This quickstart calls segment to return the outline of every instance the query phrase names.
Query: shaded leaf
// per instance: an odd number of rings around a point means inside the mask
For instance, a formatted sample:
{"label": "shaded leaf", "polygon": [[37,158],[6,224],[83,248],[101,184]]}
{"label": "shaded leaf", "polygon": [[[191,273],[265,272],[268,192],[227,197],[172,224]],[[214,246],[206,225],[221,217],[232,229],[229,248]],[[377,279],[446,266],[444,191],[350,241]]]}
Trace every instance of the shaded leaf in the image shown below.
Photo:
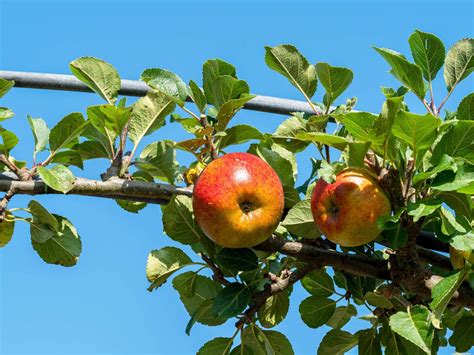
{"label": "shaded leaf", "polygon": [[370,328],[372,329],[368,329],[362,330],[357,332],[358,340],[358,350],[359,354],[364,355],[381,355],[382,353],[380,341],[379,336],[375,328]]}
{"label": "shaded leaf", "polygon": [[312,328],[317,328],[323,325],[330,319],[334,312],[336,307],[336,303],[332,300],[325,297],[319,296],[310,296],[302,301],[299,307],[299,311],[302,319],[306,325]]}
{"label": "shaded leaf", "polygon": [[202,90],[192,79],[189,83],[189,86],[190,90],[189,94],[201,113],[204,113],[207,105],[207,101],[203,91]]}
{"label": "shaded leaf", "polygon": [[331,327],[335,329],[341,329],[344,325],[348,323],[352,317],[357,315],[357,311],[355,307],[353,305],[349,305],[347,306],[340,306],[336,308],[333,314],[326,324]]}
{"label": "shaded leaf", "polygon": [[248,288],[244,285],[239,283],[231,283],[218,293],[214,301],[214,304],[212,310],[217,317],[221,319],[226,319],[237,315],[244,311],[245,307],[249,304],[251,297],[251,293]]}
{"label": "shaded leaf", "polygon": [[246,248],[242,249],[236,249],[224,248],[217,254],[216,259],[218,264],[222,266],[226,269],[233,272],[244,271],[250,271],[256,269],[258,266],[258,258],[256,254],[250,249]]}
{"label": "shaded leaf", "polygon": [[455,347],[457,352],[465,352],[469,351],[474,344],[474,316],[469,316],[460,319],[456,324],[452,335],[449,340],[449,344]]}
{"label": "shaded leaf", "polygon": [[226,135],[221,138],[220,141],[219,148],[222,149],[228,146],[237,144],[241,144],[254,139],[261,140],[263,137],[262,133],[254,127],[247,125],[239,125],[231,127],[225,130]]}
{"label": "shaded leaf", "polygon": [[207,342],[198,350],[197,355],[228,355],[233,343],[233,339],[231,338],[218,337]]}
{"label": "shaded leaf", "polygon": [[[217,122],[215,127],[218,132],[223,131],[226,129],[230,121],[237,112],[250,100],[255,97],[255,95],[251,95],[244,93],[238,98],[228,100],[223,103],[219,110],[216,118]],[[217,100],[219,100],[219,95],[216,95]]]}
{"label": "shaded leaf", "polygon": [[472,93],[467,96],[463,98],[463,99],[458,106],[456,115],[458,120],[474,120],[474,93]]}
{"label": "shaded leaf", "polygon": [[325,355],[329,354],[336,355],[342,355],[351,349],[358,344],[358,337],[348,332],[336,329],[332,329],[324,336],[321,342],[317,351],[317,355]]}
{"label": "shaded leaf", "polygon": [[176,159],[176,152],[174,146],[174,142],[165,140],[152,143],[145,147],[141,153],[139,158],[135,159],[135,166],[139,169],[146,172],[152,176],[166,182],[174,183],[179,171],[179,165]]}
{"label": "shaded leaf", "polygon": [[215,104],[216,101],[214,95],[212,88],[212,85],[215,79],[221,76],[227,75],[236,78],[236,71],[234,66],[220,59],[213,59],[205,62],[203,66],[203,87],[206,98],[208,103]]}
{"label": "shaded leaf", "polygon": [[474,121],[451,121],[449,131],[445,134],[442,137],[433,150],[431,161],[432,165],[437,165],[441,160],[444,154],[453,157],[459,157],[465,160],[471,164],[474,164],[474,141],[472,138],[474,135]]}
{"label": "shaded leaf", "polygon": [[287,291],[282,291],[266,299],[265,303],[258,311],[258,318],[262,326],[266,328],[270,328],[275,326],[284,320],[288,312],[290,300],[289,295]]}
{"label": "shaded leaf", "polygon": [[0,224],[0,248],[4,247],[5,246],[9,243],[12,238],[14,232],[15,222],[14,217],[9,210],[5,211],[4,219]]}
{"label": "shaded leaf", "polygon": [[293,355],[294,352],[290,343],[287,338],[283,334],[276,331],[268,330],[262,330],[253,324],[243,329],[241,339],[246,353],[254,355]]}
{"label": "shaded leaf", "polygon": [[303,287],[311,294],[314,296],[320,296],[327,297],[331,296],[334,292],[334,285],[331,277],[327,273],[324,267],[317,270],[313,271],[303,278],[301,282]]}

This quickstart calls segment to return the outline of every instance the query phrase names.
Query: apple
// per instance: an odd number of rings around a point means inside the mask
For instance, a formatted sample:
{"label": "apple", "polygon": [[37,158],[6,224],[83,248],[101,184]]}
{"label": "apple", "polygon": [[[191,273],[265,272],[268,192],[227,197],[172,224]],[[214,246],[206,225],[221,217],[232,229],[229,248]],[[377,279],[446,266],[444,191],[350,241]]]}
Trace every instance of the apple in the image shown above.
{"label": "apple", "polygon": [[196,221],[206,235],[218,245],[229,248],[241,248],[252,247],[265,241],[270,237],[280,222],[284,206],[284,200],[283,187],[277,174],[266,162],[254,155],[247,153],[229,153],[211,162],[198,177],[193,190],[193,208]]}
{"label": "apple", "polygon": [[345,247],[353,247],[362,245],[373,241],[381,232],[377,225],[377,218],[391,214],[391,206],[388,196],[378,184],[375,177],[367,170],[360,168],[349,168],[344,170],[336,176],[336,180],[331,184],[320,178],[316,184],[312,195],[311,204],[312,213],[316,224],[320,231],[331,241]]}

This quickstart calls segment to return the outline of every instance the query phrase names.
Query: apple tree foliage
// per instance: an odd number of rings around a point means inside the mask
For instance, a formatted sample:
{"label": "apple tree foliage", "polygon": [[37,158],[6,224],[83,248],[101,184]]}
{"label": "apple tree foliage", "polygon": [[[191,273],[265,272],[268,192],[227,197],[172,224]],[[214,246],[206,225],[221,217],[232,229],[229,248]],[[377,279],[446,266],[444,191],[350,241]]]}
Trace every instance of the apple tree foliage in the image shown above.
{"label": "apple tree foliage", "polygon": [[[312,64],[292,45],[265,47],[265,61],[268,67],[282,75],[302,94],[314,112],[310,115],[296,112],[283,120],[274,133],[264,133],[252,126],[239,123],[233,118],[253,96],[247,83],[238,78],[235,67],[219,58],[204,62],[201,83],[190,80],[187,84],[177,75],[161,68],[145,69],[140,78],[152,89],[131,105],[117,96],[122,83],[113,65],[92,57],[80,57],[69,64],[72,73],[105,100],[104,104],[87,107],[85,114],[74,112],[64,117],[53,127],[48,127],[43,119],[27,116],[35,142],[32,164],[14,158],[10,153],[20,140],[13,132],[0,127],[2,182],[8,176],[19,183],[9,188],[1,201],[0,248],[10,243],[17,221],[30,224],[32,247],[45,262],[65,266],[75,266],[82,251],[80,235],[68,218],[50,212],[34,199],[24,208],[8,208],[8,202],[17,193],[28,193],[28,183],[42,181],[46,186],[44,193],[77,193],[88,182],[75,176],[69,167],[84,168],[84,162],[91,159],[108,159],[112,165],[101,176],[103,182],[142,182],[141,186],[188,185],[187,193],[175,193],[161,200],[164,231],[175,243],[188,246],[192,255],[173,245],[150,251],[145,269],[150,291],[160,292],[159,287],[174,287],[189,316],[189,323],[183,327],[188,335],[196,323],[214,327],[234,319],[236,331],[210,340],[197,350],[197,354],[293,354],[292,345],[285,335],[274,329],[288,313],[294,283],[300,281],[308,296],[297,306],[303,323],[314,329],[326,325],[332,328],[314,348],[320,354],[340,354],[355,348],[362,354],[430,354],[449,344],[460,352],[467,352],[474,343],[474,332],[472,251],[474,247],[473,219],[474,165],[474,93],[467,95],[452,113],[441,109],[458,84],[474,71],[474,39],[468,38],[457,41],[447,52],[441,40],[433,34],[416,31],[408,38],[413,61],[391,49],[373,48],[387,63],[391,74],[402,83],[398,88],[381,87],[385,100],[378,114],[354,110],[355,98],[339,103],[341,96],[351,83],[354,75],[350,69],[323,63]],[[285,210],[284,217],[271,240],[252,249],[224,249],[207,239],[194,220],[190,196],[194,179],[210,161],[225,153],[229,147],[244,144],[249,152],[262,158],[278,173],[285,190]],[[376,175],[392,200],[393,214],[377,221],[382,232],[376,241],[357,248],[341,248],[325,240],[314,224],[308,201],[317,178],[332,182],[337,173],[348,166],[366,168]],[[143,147],[140,142],[166,124],[172,124],[190,133],[185,141],[160,140]],[[416,245],[419,233],[427,233],[458,257],[457,268],[452,268],[446,256]],[[116,194],[116,203],[126,211],[137,213],[147,206],[147,199],[134,197],[133,189]],[[302,185],[296,185],[297,169],[296,154],[313,148],[312,172]],[[423,114],[410,111],[404,99],[406,95],[415,95],[427,110]],[[343,329],[356,317],[367,322],[367,326],[353,333]],[[387,271],[375,273],[370,267],[349,267],[360,260],[382,265]],[[179,165],[176,156],[178,150],[190,154],[195,162],[186,166]],[[445,81],[447,93],[434,93],[431,83],[436,79]],[[0,79],[0,98],[14,86],[13,82]],[[10,119],[14,114],[12,110],[0,106],[0,121]],[[322,104],[311,101],[317,89],[325,91]],[[104,193],[108,184],[97,186],[97,194]],[[443,96],[444,100],[434,101],[435,94]]]}

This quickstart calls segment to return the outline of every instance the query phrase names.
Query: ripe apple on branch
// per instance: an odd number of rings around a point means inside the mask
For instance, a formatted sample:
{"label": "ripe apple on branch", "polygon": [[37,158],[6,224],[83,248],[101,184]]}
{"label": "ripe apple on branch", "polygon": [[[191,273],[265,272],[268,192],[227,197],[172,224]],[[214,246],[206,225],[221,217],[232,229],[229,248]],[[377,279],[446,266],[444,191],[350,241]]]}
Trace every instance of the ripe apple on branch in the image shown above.
{"label": "ripe apple on branch", "polygon": [[[162,204],[163,229],[173,245],[150,251],[145,272],[152,292],[170,280],[190,317],[186,333],[197,323],[214,327],[234,318],[236,329],[229,337],[219,337],[206,342],[197,354],[294,354],[291,344],[286,335],[273,329],[287,317],[294,284],[300,283],[309,294],[299,305],[301,320],[310,328],[331,327],[318,346],[318,354],[341,353],[358,346],[359,353],[432,354],[448,343],[461,353],[474,346],[473,235],[474,205],[474,93],[469,93],[452,112],[440,112],[455,88],[474,71],[474,40],[470,37],[456,42],[446,53],[443,42],[434,35],[416,30],[408,39],[414,62],[397,52],[383,48],[374,48],[391,67],[391,72],[402,84],[398,89],[382,87],[383,102],[380,114],[354,111],[355,97],[334,107],[353,79],[352,70],[322,62],[313,65],[291,44],[265,48],[265,62],[269,68],[283,75],[304,97],[312,113],[292,112],[273,133],[264,133],[249,125],[235,123],[234,115],[254,98],[247,83],[237,77],[235,66],[220,59],[209,60],[203,64],[202,87],[192,80],[187,85],[178,75],[160,68],[149,68],[140,77],[151,89],[129,107],[124,99],[117,101],[122,81],[114,66],[94,57],[81,57],[70,64],[72,73],[107,103],[86,108],[87,119],[79,112],[67,115],[50,130],[42,119],[27,117],[35,140],[32,164],[16,159],[10,154],[20,139],[2,127],[0,150],[0,190],[6,192],[0,203],[0,248],[11,244],[16,222],[29,224],[32,247],[47,264],[75,266],[82,251],[82,241],[75,227],[67,218],[49,212],[43,205],[32,199],[26,207],[10,207],[15,195],[73,194],[114,199],[125,211],[137,213],[149,204]],[[180,127],[192,137],[175,143],[172,139],[158,140],[142,148],[140,143],[167,123]],[[99,181],[74,176],[73,170],[92,159],[106,159],[110,165]],[[303,184],[297,186],[297,153],[312,148],[311,172]],[[354,334],[342,329],[352,318],[368,309],[371,315],[360,317],[370,324]],[[432,82],[443,65],[447,94],[436,102]],[[409,109],[404,97],[410,93],[419,100],[426,113],[418,115]],[[0,98],[14,86],[12,81],[0,79]],[[246,144],[246,152],[225,154],[228,147]],[[0,121],[13,117],[13,111],[0,106]],[[191,156],[192,162],[181,167],[176,153]],[[313,99],[318,84],[325,91],[319,104]],[[197,256],[193,259],[178,246],[184,245]],[[179,106],[185,113],[184,118],[173,111]],[[342,159],[330,162],[336,151]]]}

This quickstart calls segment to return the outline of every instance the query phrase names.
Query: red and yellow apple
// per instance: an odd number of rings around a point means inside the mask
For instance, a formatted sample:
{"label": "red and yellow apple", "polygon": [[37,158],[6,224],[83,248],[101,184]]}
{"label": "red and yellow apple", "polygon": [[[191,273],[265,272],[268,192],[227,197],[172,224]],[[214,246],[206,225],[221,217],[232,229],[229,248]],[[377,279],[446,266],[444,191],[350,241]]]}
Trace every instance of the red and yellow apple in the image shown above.
{"label": "red and yellow apple", "polygon": [[339,173],[333,183],[327,183],[322,177],[317,182],[312,195],[311,208],[315,223],[321,232],[331,241],[345,247],[353,247],[362,245],[373,241],[381,232],[377,225],[377,219],[382,216],[389,215],[391,211],[391,205],[388,197],[385,192],[378,184],[375,177],[369,172],[360,168],[348,168]]}
{"label": "red and yellow apple", "polygon": [[230,153],[213,161],[202,171],[195,184],[193,192],[193,208],[196,221],[207,236],[220,246],[231,248],[240,248],[251,247],[263,242],[271,236],[281,220],[284,206],[284,197],[282,185],[276,173],[265,161],[254,155],[247,153]]}

